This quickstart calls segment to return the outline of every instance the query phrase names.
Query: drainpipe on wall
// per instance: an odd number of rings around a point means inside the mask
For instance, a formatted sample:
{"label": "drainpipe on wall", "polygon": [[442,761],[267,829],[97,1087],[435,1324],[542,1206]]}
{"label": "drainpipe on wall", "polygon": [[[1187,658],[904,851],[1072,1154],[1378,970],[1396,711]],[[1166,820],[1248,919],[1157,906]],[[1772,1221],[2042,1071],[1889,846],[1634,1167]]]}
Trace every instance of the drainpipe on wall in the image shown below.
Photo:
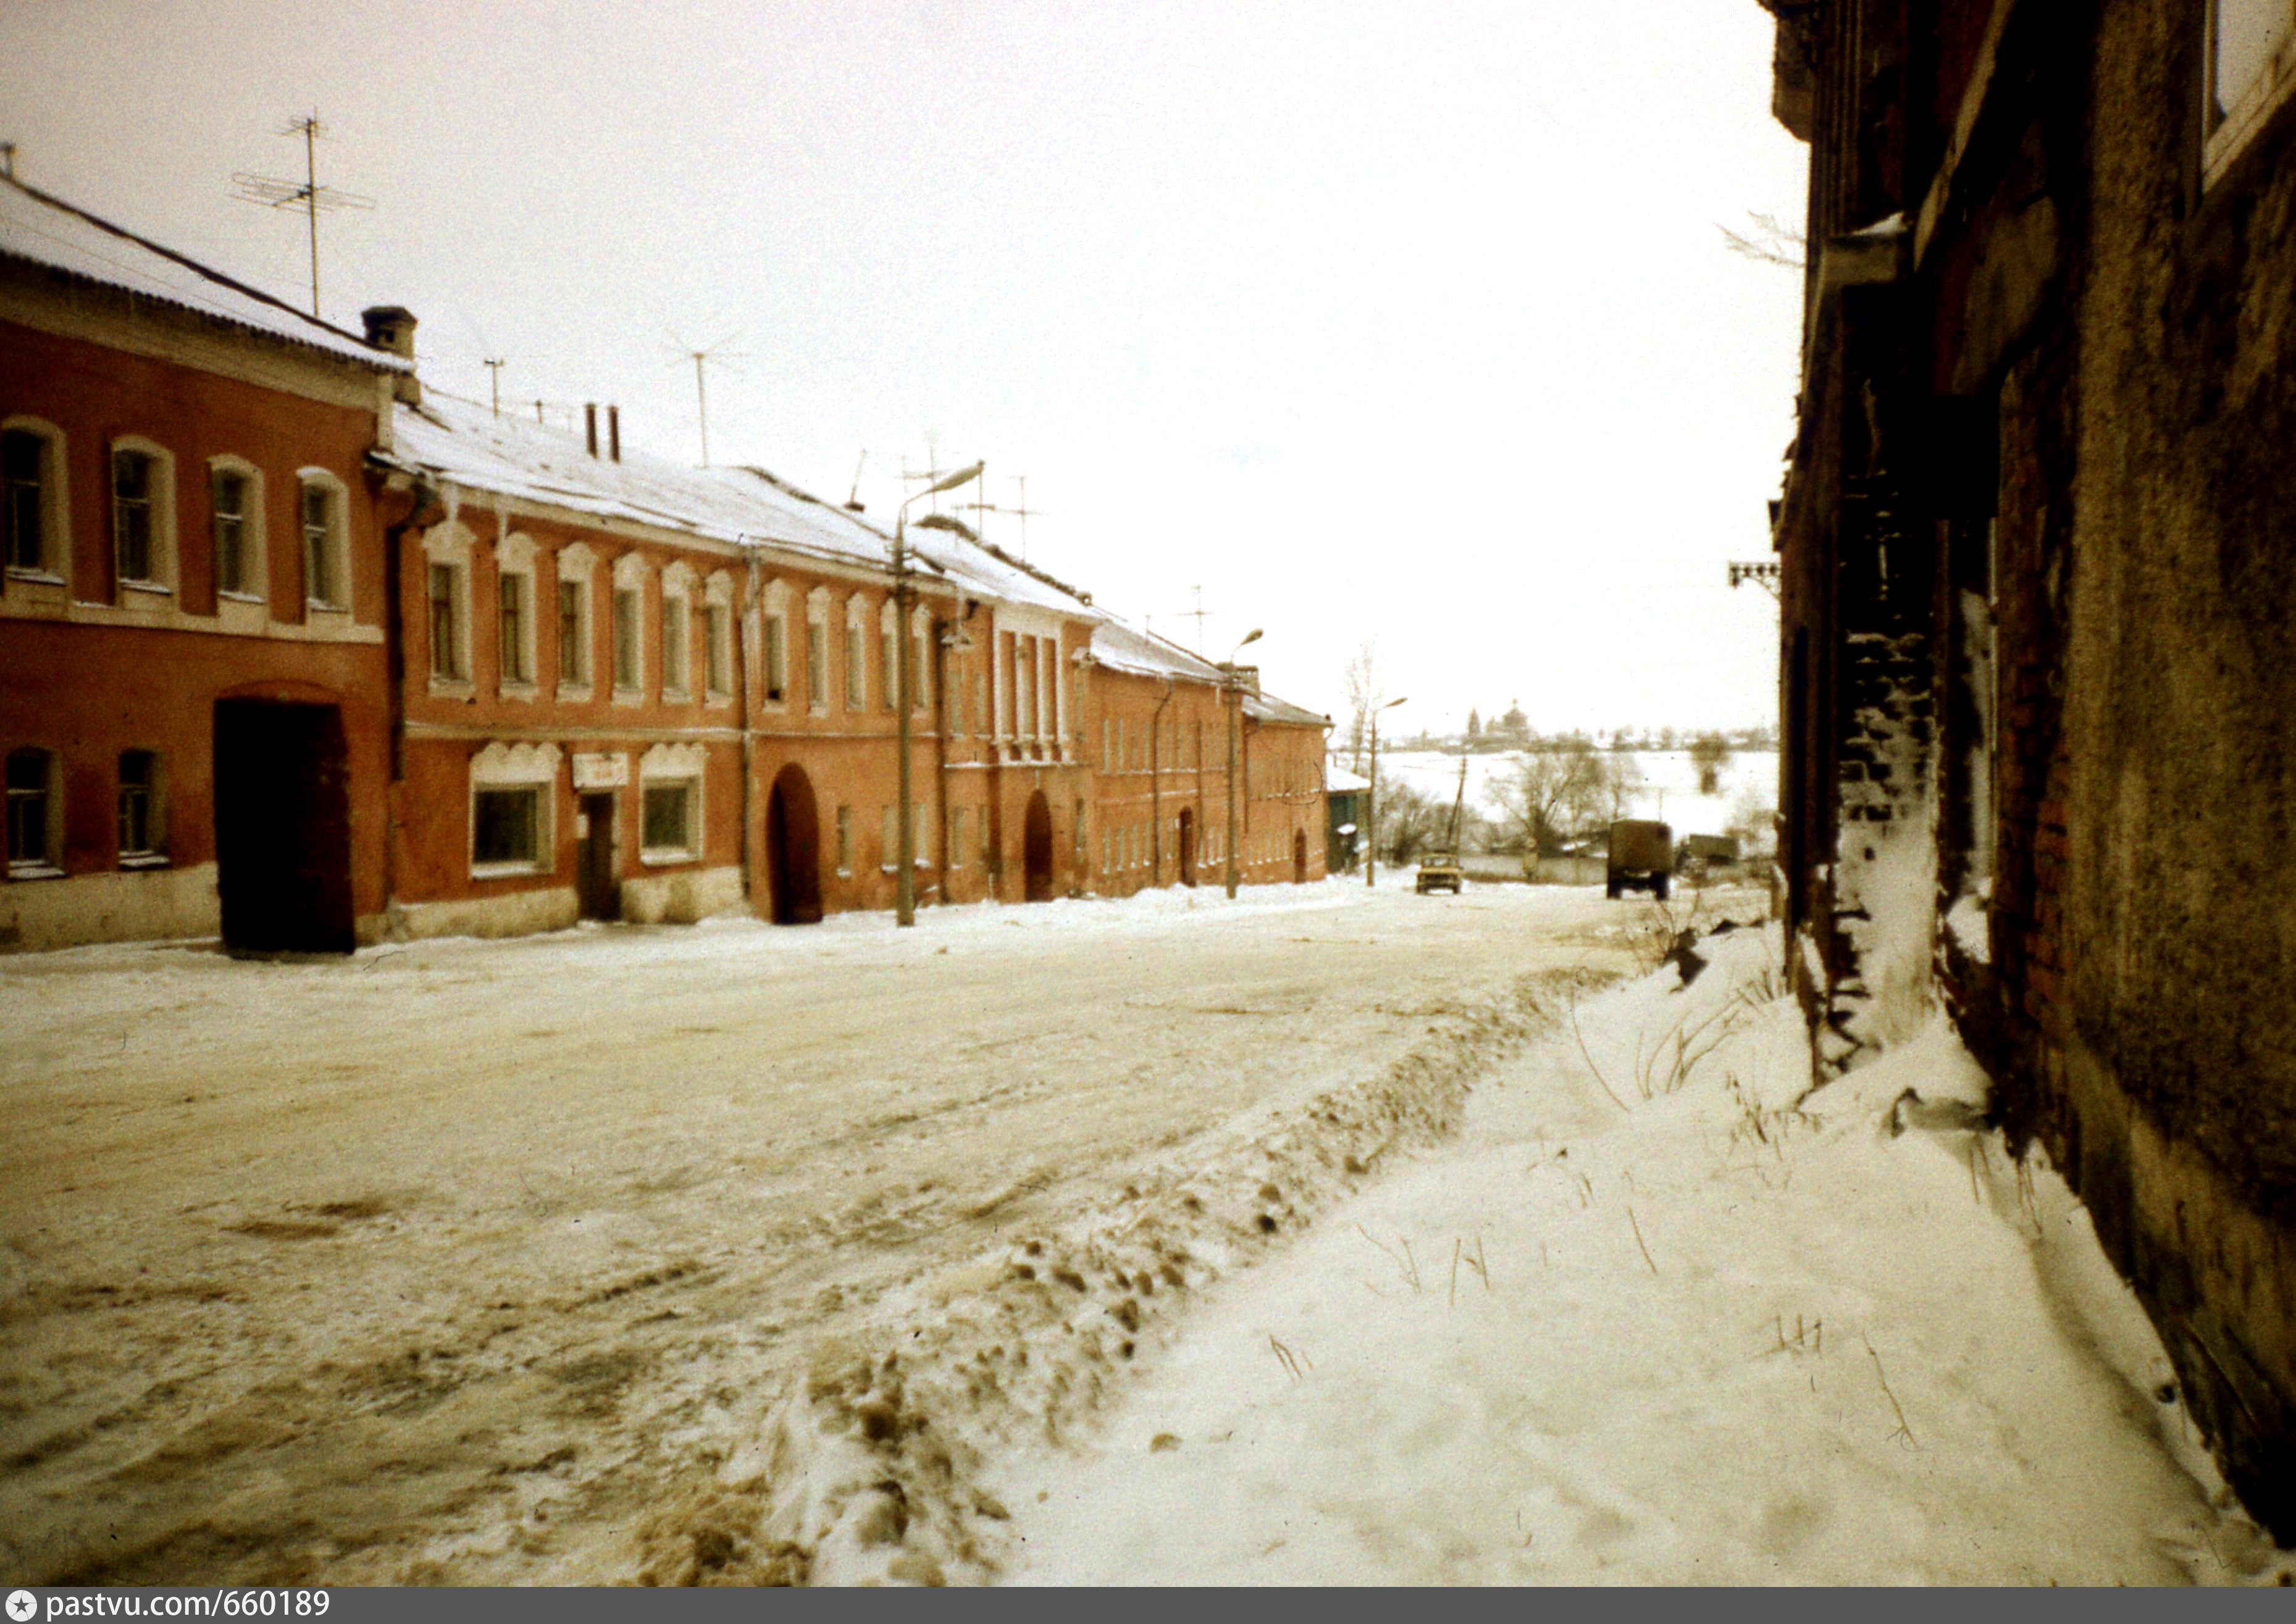
{"label": "drainpipe on wall", "polygon": [[[736,540],[749,549],[745,562],[745,582],[735,640],[741,735],[741,775],[742,778],[740,855],[744,890],[754,915],[757,910],[753,869],[752,819],[756,813],[754,775],[755,732],[750,680],[755,663],[752,654],[753,623],[760,592],[755,552],[744,537]],[[610,407],[610,428],[613,431],[615,455],[619,461],[618,412]],[[775,901],[767,897],[768,918]]]}
{"label": "drainpipe on wall", "polygon": [[446,507],[438,491],[421,479],[395,472],[384,480],[384,489],[407,495],[410,505],[405,517],[384,527],[382,534],[386,586],[384,606],[386,655],[386,721],[390,762],[383,860],[384,911],[387,917],[398,905],[396,891],[396,852],[401,824],[398,800],[406,778],[406,668],[405,627],[404,537],[408,531],[424,529],[444,516]]}

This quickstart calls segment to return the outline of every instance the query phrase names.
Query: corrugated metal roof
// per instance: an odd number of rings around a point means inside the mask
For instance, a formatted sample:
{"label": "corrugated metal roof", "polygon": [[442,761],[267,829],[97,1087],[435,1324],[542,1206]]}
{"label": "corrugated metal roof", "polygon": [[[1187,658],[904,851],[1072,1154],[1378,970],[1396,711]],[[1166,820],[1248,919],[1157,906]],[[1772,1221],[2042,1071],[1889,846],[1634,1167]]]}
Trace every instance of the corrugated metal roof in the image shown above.
{"label": "corrugated metal roof", "polygon": [[208,267],[11,177],[0,176],[0,253],[194,313],[210,319],[389,372],[410,372],[411,363]]}

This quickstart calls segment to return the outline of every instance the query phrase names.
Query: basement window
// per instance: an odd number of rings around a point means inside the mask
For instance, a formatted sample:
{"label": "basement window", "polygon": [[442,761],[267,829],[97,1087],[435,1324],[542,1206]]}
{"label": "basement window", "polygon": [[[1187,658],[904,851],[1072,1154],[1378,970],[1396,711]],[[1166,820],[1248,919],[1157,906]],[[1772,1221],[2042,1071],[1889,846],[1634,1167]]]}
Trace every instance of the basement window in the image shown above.
{"label": "basement window", "polygon": [[119,863],[124,867],[161,866],[167,863],[166,808],[161,758],[153,750],[132,750],[120,753],[118,764],[118,830]]}
{"label": "basement window", "polygon": [[57,757],[53,751],[28,746],[10,752],[5,762],[5,804],[8,873],[12,880],[60,876],[61,813],[59,804]]}

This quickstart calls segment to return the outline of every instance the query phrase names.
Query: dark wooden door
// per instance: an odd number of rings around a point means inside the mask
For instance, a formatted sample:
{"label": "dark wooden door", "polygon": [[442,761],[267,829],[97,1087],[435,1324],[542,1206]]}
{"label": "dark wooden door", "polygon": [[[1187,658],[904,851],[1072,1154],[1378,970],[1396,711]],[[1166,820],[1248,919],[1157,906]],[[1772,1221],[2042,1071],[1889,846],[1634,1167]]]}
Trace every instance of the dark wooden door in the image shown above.
{"label": "dark wooden door", "polygon": [[777,924],[818,923],[823,916],[819,870],[819,847],[816,801],[808,776],[794,764],[783,767],[775,780],[767,800],[766,838],[772,915]]}
{"label": "dark wooden door", "polygon": [[1023,833],[1024,899],[1033,902],[1054,899],[1053,858],[1054,842],[1048,800],[1041,791],[1032,795],[1026,808]]}
{"label": "dark wooden door", "polygon": [[1185,885],[1193,887],[1197,883],[1196,866],[1196,836],[1194,815],[1193,808],[1183,808],[1178,817],[1178,865],[1180,881]]}
{"label": "dark wooden door", "polygon": [[357,946],[351,883],[348,749],[340,709],[332,705],[234,700],[218,701],[215,709],[214,774],[217,880],[225,946],[232,951],[349,953]]}
{"label": "dark wooden door", "polygon": [[579,866],[580,906],[583,917],[594,920],[619,920],[621,915],[617,857],[617,796],[611,792],[594,792],[582,795],[579,805],[584,821]]}

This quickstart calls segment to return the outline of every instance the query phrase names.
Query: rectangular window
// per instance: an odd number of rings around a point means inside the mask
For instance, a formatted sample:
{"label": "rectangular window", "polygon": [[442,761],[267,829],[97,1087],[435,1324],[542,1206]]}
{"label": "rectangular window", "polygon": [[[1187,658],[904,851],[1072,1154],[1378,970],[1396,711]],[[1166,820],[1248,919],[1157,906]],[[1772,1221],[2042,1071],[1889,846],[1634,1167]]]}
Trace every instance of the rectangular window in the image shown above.
{"label": "rectangular window", "polygon": [[1013,733],[1018,737],[1034,737],[1037,723],[1034,663],[1034,638],[1018,638],[1015,643],[1014,677],[1015,680],[1015,713]]}
{"label": "rectangular window", "polygon": [[888,870],[897,868],[898,854],[898,807],[890,805],[882,809],[882,824],[881,865]]}
{"label": "rectangular window", "polygon": [[502,682],[526,685],[532,680],[527,654],[528,579],[523,574],[504,573],[498,578],[500,664]]}
{"label": "rectangular window", "polygon": [[41,436],[24,431],[9,431],[0,436],[0,483],[4,483],[5,568],[37,572],[45,567],[47,554],[45,530],[47,443]]}
{"label": "rectangular window", "polygon": [[222,592],[244,595],[253,592],[247,528],[250,480],[245,473],[233,469],[216,469],[211,475],[211,512],[217,588]]}
{"label": "rectangular window", "polygon": [[121,859],[151,858],[165,850],[159,787],[158,757],[152,751],[128,750],[119,758],[119,852]]}
{"label": "rectangular window", "polygon": [[709,603],[705,610],[706,636],[705,644],[705,685],[707,693],[713,697],[727,695],[731,693],[731,627],[730,606],[719,603]]}
{"label": "rectangular window", "polygon": [[642,845],[647,857],[692,857],[695,850],[694,826],[695,786],[690,782],[645,784],[643,793],[642,817]]}
{"label": "rectangular window", "polygon": [[990,726],[990,709],[988,688],[988,678],[985,673],[976,671],[973,676],[973,699],[971,714],[978,719],[977,726],[986,732]]}
{"label": "rectangular window", "polygon": [[809,621],[807,629],[807,668],[808,704],[815,709],[825,709],[827,705],[826,627],[820,621]]}
{"label": "rectangular window", "polygon": [[854,833],[852,809],[849,806],[840,804],[836,813],[837,874],[849,877],[853,873],[854,858]]}
{"label": "rectangular window", "polygon": [[430,674],[440,678],[458,679],[463,676],[457,609],[457,570],[455,565],[433,562],[429,569],[430,606],[429,610]]}
{"label": "rectangular window", "polygon": [[612,599],[613,681],[617,692],[634,693],[641,688],[640,653],[640,595],[636,588],[616,588]]}
{"label": "rectangular window", "polygon": [[957,665],[949,673],[950,688],[948,693],[950,714],[949,725],[953,734],[963,734],[970,730],[967,701],[967,688],[963,666]]}
{"label": "rectangular window", "polygon": [[930,663],[927,658],[929,644],[925,627],[914,626],[911,642],[912,707],[920,712],[929,709],[931,699]]}
{"label": "rectangular window", "polygon": [[473,797],[473,839],[472,859],[475,865],[537,865],[541,859],[540,841],[542,786],[533,785],[507,788],[488,788],[476,791]]}
{"label": "rectangular window", "polygon": [[916,802],[912,804],[912,823],[914,861],[921,865],[931,866],[931,829],[926,819],[924,802]]}
{"label": "rectangular window", "polygon": [[785,620],[781,615],[767,615],[763,621],[763,676],[766,699],[770,701],[782,701],[786,696],[786,669]]}
{"label": "rectangular window", "polygon": [[60,821],[53,816],[52,783],[53,758],[48,750],[27,748],[12,751],[7,758],[5,770],[7,856],[11,874],[21,874],[45,872],[53,868],[52,838]]}
{"label": "rectangular window", "polygon": [[587,643],[585,608],[586,582],[562,580],[558,584],[559,671],[561,683],[579,687],[587,682]]}
{"label": "rectangular window", "polygon": [[845,704],[849,711],[865,709],[866,659],[863,627],[849,623],[846,631],[846,684]]}
{"label": "rectangular window", "polygon": [[335,553],[332,541],[335,526],[334,491],[325,486],[307,482],[301,488],[302,524],[306,571],[306,595],[310,603],[323,606],[339,606],[342,601],[343,583],[336,578]]}
{"label": "rectangular window", "polygon": [[113,507],[115,556],[119,578],[123,582],[149,584],[154,580],[153,474],[156,459],[145,453],[125,449],[113,452]]}
{"label": "rectangular window", "polygon": [[665,693],[684,694],[688,687],[688,644],[690,633],[690,615],[685,596],[665,595],[662,600],[662,681]]}
{"label": "rectangular window", "polygon": [[966,865],[968,808],[959,806],[950,810],[949,864],[952,868],[961,869]]}
{"label": "rectangular window", "polygon": [[898,685],[898,647],[892,626],[888,623],[881,626],[882,683],[881,707],[890,711],[896,706]]}

